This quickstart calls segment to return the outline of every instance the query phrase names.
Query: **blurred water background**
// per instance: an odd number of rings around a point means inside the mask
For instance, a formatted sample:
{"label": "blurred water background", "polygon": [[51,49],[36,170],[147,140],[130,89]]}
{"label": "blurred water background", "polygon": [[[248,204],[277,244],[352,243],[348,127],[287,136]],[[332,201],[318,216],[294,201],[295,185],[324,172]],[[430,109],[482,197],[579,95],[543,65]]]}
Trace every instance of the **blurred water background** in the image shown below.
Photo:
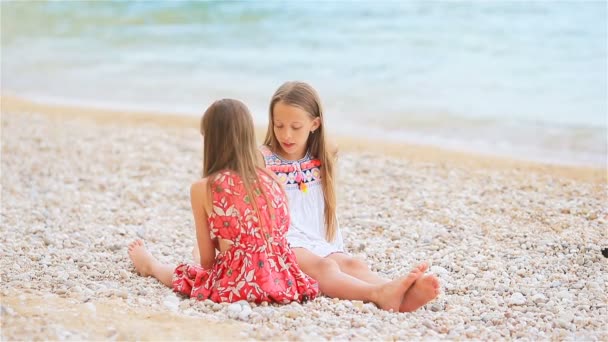
{"label": "blurred water background", "polygon": [[566,164],[605,166],[607,149],[607,1],[473,1],[465,2],[429,1],[299,2],[71,1],[37,1],[1,2],[1,93],[12,94],[46,102],[76,104],[119,109],[138,109],[199,115],[212,100],[229,96],[243,100],[252,110],[257,124],[267,123],[267,105],[274,90],[285,80],[305,80],[319,91],[326,110],[329,130],[333,133],[433,145]]}

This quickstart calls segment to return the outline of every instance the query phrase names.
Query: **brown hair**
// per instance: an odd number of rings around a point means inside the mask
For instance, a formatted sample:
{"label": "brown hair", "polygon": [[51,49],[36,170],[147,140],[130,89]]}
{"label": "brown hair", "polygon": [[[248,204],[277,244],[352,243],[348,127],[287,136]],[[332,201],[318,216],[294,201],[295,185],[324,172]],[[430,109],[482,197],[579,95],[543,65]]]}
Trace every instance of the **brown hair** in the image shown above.
{"label": "brown hair", "polygon": [[268,146],[271,150],[276,151],[280,146],[274,132],[273,125],[273,112],[275,104],[279,102],[298,107],[307,112],[312,119],[320,118],[320,126],[316,130],[314,134],[309,135],[307,143],[307,150],[315,157],[321,161],[321,181],[324,198],[324,208],[326,231],[326,240],[331,242],[335,239],[337,229],[336,206],[336,196],[334,182],[334,171],[335,157],[328,147],[324,127],[323,112],[319,96],[315,90],[307,83],[294,81],[285,83],[278,88],[272,97],[269,108],[269,122],[264,144]]}
{"label": "brown hair", "polygon": [[[265,172],[275,183],[274,175],[265,169],[260,167],[261,163],[256,141],[253,120],[248,108],[242,102],[232,99],[223,99],[215,102],[206,110],[201,120],[200,131],[204,138],[203,157],[203,177],[209,177],[207,189],[209,195],[211,195],[213,179],[214,175],[223,170],[231,170],[239,175],[255,210],[261,227],[263,226],[254,193],[263,195],[267,204],[271,203],[260,184],[257,170]],[[272,212],[272,205],[268,206]]]}

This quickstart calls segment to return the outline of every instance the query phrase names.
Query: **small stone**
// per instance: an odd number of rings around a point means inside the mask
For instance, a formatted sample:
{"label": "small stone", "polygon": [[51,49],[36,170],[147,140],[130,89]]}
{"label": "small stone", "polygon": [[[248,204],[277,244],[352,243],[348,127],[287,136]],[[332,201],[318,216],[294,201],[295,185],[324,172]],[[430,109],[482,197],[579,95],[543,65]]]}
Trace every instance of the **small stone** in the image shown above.
{"label": "small stone", "polygon": [[557,324],[562,328],[570,330],[572,327],[571,321],[572,322],[574,318],[574,316],[570,313],[565,312],[560,315],[557,321]]}
{"label": "small stone", "polygon": [[509,304],[514,305],[521,305],[525,304],[526,300],[526,299],[522,293],[517,292],[512,294],[509,300]]}
{"label": "small stone", "polygon": [[124,279],[129,279],[130,275],[126,270],[122,269],[119,272],[120,276]]}
{"label": "small stone", "polygon": [[244,321],[247,320],[252,312],[252,310],[249,305],[245,306],[242,306],[242,310],[239,314],[238,312],[238,317],[239,319]]}
{"label": "small stone", "polygon": [[559,287],[563,284],[559,281],[554,281],[550,283],[550,287],[553,288]]}
{"label": "small stone", "polygon": [[288,311],[285,315],[286,317],[294,319],[299,317],[300,315],[300,313],[296,311],[290,310],[292,311]]}
{"label": "small stone", "polygon": [[123,246],[119,244],[113,244],[107,248],[110,249],[108,250],[115,252],[120,250],[123,249]]}
{"label": "small stone", "polygon": [[113,295],[120,298],[127,299],[128,297],[128,292],[124,290],[115,290],[113,293]]}
{"label": "small stone", "polygon": [[545,303],[547,300],[546,296],[541,293],[536,293],[531,299],[534,303],[538,304],[543,303]]}
{"label": "small stone", "polygon": [[236,315],[242,311],[242,307],[240,304],[236,303],[233,303],[228,306],[228,310],[229,314],[231,314]]}
{"label": "small stone", "polygon": [[52,245],[54,244],[54,240],[48,235],[50,234],[44,234],[42,239],[43,239],[44,244],[47,246]]}
{"label": "small stone", "polygon": [[440,276],[444,276],[448,274],[449,272],[444,268],[440,266],[433,266],[430,268],[430,272]]}
{"label": "small stone", "polygon": [[74,291],[74,288],[71,288],[69,292],[69,296],[72,298],[76,299],[78,301],[82,301],[86,298],[85,297],[81,292]]}
{"label": "small stone", "polygon": [[244,308],[244,307],[248,307],[251,308],[251,307],[248,301],[244,300],[241,300],[234,303],[241,305],[240,306]]}
{"label": "small stone", "polygon": [[356,328],[360,328],[365,326],[365,322],[364,322],[361,320],[357,319],[353,319],[351,322],[351,327]]}
{"label": "small stone", "polygon": [[437,303],[435,303],[431,305],[430,309],[434,312],[438,312],[442,310],[441,305]]}
{"label": "small stone", "polygon": [[263,316],[256,312],[252,312],[249,317],[249,321],[253,323],[259,323],[263,321]]}
{"label": "small stone", "polygon": [[365,312],[372,312],[377,309],[376,305],[372,303],[364,303],[362,311]]}
{"label": "small stone", "polygon": [[583,281],[579,281],[571,285],[572,290],[573,289],[575,289],[579,290],[584,288],[585,287],[585,283]]}

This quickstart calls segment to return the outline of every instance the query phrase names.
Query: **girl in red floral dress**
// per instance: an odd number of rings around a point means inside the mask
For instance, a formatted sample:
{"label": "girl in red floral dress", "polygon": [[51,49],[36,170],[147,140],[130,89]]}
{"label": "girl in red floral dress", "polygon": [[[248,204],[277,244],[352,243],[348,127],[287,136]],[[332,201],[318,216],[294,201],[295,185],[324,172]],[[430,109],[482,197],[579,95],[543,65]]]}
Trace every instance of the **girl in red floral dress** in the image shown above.
{"label": "girl in red floral dress", "polygon": [[285,238],[290,222],[286,196],[283,189],[272,173],[260,167],[259,154],[257,150],[252,117],[244,104],[236,100],[226,99],[214,102],[206,111],[201,121],[201,133],[204,138],[204,155],[203,178],[191,185],[191,201],[196,229],[197,243],[200,254],[200,265],[183,264],[176,267],[161,263],[149,253],[141,239],[129,244],[129,254],[138,272],[143,276],[153,276],[177,292],[202,300],[210,299],[216,302],[232,302],[239,301],[288,303],[292,301],[303,302],[316,297],[318,293],[317,283],[301,271]]}

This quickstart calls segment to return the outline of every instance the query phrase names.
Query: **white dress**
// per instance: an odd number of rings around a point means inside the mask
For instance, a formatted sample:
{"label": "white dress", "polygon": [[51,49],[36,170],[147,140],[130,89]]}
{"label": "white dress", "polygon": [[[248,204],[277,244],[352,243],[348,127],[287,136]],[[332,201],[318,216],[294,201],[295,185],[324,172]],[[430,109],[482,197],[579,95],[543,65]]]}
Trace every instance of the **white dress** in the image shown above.
{"label": "white dress", "polygon": [[284,186],[289,202],[288,204],[291,218],[291,222],[287,235],[287,240],[292,248],[304,248],[321,257],[325,257],[335,252],[344,252],[342,235],[338,227],[334,241],[328,242],[325,237],[326,229],[325,225],[323,192],[321,184],[320,161],[311,157],[309,153],[302,159],[295,161],[286,160],[275,154],[268,147],[263,145],[259,148],[264,157],[266,167],[274,172]]}

